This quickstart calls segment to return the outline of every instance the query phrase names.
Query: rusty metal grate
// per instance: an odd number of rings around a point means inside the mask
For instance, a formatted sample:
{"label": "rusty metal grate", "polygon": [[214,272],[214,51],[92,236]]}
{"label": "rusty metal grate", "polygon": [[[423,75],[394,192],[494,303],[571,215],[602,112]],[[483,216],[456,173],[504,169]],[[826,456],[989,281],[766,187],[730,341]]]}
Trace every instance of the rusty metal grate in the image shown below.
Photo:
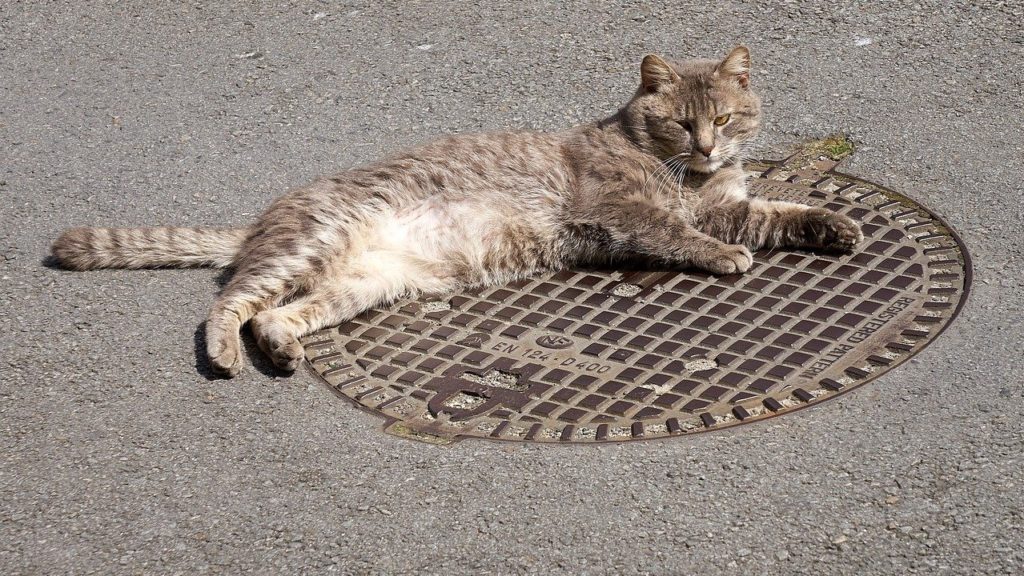
{"label": "rusty metal grate", "polygon": [[310,366],[334,391],[386,419],[387,432],[441,444],[467,437],[554,443],[616,441],[664,437],[733,426],[814,405],[872,380],[921,350],[947,326],[965,301],[971,274],[968,254],[958,237],[934,214],[902,195],[846,175],[817,167],[795,168],[784,162],[754,165],[753,192],[763,197],[795,201],[839,211],[862,223],[866,241],[852,254],[838,255],[793,251],[760,251],[747,274],[717,277],[697,272],[575,270],[483,289],[434,302],[403,301],[368,313],[344,325],[309,336],[304,342]]}

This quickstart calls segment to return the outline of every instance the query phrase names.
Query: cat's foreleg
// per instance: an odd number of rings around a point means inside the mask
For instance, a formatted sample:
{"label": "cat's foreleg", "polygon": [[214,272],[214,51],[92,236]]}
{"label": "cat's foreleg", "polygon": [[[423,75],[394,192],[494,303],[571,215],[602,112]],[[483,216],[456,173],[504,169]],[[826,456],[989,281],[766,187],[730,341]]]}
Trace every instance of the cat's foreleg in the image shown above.
{"label": "cat's foreleg", "polygon": [[751,253],[745,246],[721,241],[693,227],[678,215],[642,200],[620,202],[602,207],[603,225],[610,233],[614,250],[627,252],[670,261],[718,274],[742,273],[748,270],[752,263]]}
{"label": "cat's foreleg", "polygon": [[848,217],[825,209],[794,203],[753,198],[702,206],[695,213],[696,225],[702,231],[725,242],[742,244],[753,250],[764,248],[788,247],[801,248],[819,248],[841,251],[850,250],[864,239],[858,224]]}

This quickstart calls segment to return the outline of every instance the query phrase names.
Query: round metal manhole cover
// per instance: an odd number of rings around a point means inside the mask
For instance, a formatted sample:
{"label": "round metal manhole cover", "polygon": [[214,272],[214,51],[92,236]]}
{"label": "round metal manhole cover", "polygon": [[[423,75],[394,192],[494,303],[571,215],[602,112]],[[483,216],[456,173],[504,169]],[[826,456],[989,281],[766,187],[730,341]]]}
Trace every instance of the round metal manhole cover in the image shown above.
{"label": "round metal manhole cover", "polygon": [[334,391],[386,419],[387,432],[440,444],[467,437],[540,442],[593,442],[659,438],[733,426],[810,406],[869,382],[921,350],[949,324],[965,301],[971,274],[968,254],[958,237],[934,214],[905,196],[847,175],[812,167],[795,169],[785,162],[753,165],[752,193],[767,198],[794,201],[838,211],[862,223],[865,240],[853,253],[839,255],[790,250],[760,251],[747,274],[717,277],[694,271],[565,271],[501,286],[480,289],[435,302],[401,301],[303,339],[310,366]]}

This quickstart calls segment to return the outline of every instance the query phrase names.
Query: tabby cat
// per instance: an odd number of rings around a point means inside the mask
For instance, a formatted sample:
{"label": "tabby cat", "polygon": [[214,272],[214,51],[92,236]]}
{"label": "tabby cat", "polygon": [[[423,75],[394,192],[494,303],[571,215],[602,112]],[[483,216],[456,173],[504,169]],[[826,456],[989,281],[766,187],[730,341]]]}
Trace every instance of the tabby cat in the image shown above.
{"label": "tabby cat", "polygon": [[451,136],[379,162],[320,179],[276,199],[254,225],[238,228],[76,228],[65,231],[53,245],[52,254],[63,267],[74,269],[209,266],[236,269],[213,306],[206,323],[207,352],[215,372],[235,376],[242,366],[239,329],[248,322],[260,347],[281,370],[293,371],[305,355],[298,338],[323,327],[339,324],[372,307],[406,295],[447,293],[472,285],[491,284],[578,264],[637,258],[721,274],[744,273],[752,264],[751,250],[766,247],[850,249],[863,239],[859,228],[852,220],[824,209],[748,197],[742,160],[759,127],[760,102],[750,86],[750,54],[740,45],[723,59],[670,62],[651,54],[642,61],[640,86],[628,103],[611,117],[557,133],[515,132]]}

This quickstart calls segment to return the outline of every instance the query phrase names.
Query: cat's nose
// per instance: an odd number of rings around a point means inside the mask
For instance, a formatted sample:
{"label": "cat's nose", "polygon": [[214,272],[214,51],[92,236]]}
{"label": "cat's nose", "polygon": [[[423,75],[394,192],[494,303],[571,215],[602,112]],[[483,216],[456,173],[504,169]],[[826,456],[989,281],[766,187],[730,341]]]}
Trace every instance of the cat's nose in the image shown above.
{"label": "cat's nose", "polygon": [[713,144],[712,146],[708,146],[698,147],[698,149],[705,157],[709,158],[713,152],[714,148]]}

